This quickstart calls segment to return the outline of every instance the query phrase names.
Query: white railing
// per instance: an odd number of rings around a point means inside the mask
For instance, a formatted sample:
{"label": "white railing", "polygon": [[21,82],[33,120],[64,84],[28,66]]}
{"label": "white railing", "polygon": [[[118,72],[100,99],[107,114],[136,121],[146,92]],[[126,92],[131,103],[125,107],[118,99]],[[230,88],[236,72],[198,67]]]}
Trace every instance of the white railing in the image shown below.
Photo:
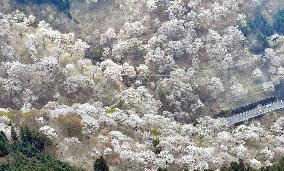
{"label": "white railing", "polygon": [[[278,100],[275,102],[271,103],[264,106],[258,107],[248,111],[240,113],[234,116],[227,118],[228,123],[229,125],[233,125],[237,123],[242,122],[255,117],[268,113],[272,111],[278,110],[284,108],[284,104],[283,100]],[[233,120],[237,118],[239,118],[238,117],[240,118],[234,121]],[[252,112],[254,113],[252,113],[248,115],[251,111]],[[277,106],[277,104],[280,104],[280,106]],[[268,110],[266,109],[270,108],[272,109]],[[245,117],[240,117],[243,116]],[[255,112],[253,112],[254,110]],[[268,106],[269,104],[269,107]]]}

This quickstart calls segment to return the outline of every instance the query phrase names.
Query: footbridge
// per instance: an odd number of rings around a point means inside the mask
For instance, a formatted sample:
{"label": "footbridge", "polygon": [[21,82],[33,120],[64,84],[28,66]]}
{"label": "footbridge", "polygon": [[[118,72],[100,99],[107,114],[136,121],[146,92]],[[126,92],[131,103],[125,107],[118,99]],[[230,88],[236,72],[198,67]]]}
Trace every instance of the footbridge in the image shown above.
{"label": "footbridge", "polygon": [[277,101],[261,106],[259,106],[255,108],[245,112],[237,114],[228,118],[227,117],[228,125],[230,125],[230,126],[241,122],[246,121],[252,118],[268,113],[276,110],[283,109],[284,107],[284,101],[282,100],[277,100]]}

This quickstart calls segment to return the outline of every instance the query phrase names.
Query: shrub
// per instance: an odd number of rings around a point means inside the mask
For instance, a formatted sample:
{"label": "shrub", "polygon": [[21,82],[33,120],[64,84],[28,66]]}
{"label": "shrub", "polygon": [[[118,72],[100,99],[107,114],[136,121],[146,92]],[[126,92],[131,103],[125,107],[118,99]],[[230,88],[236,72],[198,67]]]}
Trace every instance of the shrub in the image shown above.
{"label": "shrub", "polygon": [[68,114],[66,115],[60,115],[59,118],[60,125],[61,125],[63,129],[63,133],[65,133],[70,137],[80,137],[82,132],[81,116],[74,114]]}
{"label": "shrub", "polygon": [[159,129],[155,127],[151,129],[151,131],[152,135],[157,136],[161,135],[160,134]]}
{"label": "shrub", "polygon": [[0,111],[0,116],[5,116],[9,119],[11,120],[15,120],[16,119],[16,115],[12,112]]}
{"label": "shrub", "polygon": [[119,110],[115,107],[111,107],[111,108],[105,110],[106,113],[109,114],[113,113]]}

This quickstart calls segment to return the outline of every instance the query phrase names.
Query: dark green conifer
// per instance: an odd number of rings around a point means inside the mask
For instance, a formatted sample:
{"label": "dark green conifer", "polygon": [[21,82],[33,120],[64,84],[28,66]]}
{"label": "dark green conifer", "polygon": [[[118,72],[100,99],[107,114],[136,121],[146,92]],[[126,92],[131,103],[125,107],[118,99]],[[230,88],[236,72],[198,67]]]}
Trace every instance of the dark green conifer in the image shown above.
{"label": "dark green conifer", "polygon": [[109,166],[108,166],[106,161],[102,156],[100,157],[95,161],[94,166],[94,170],[97,171],[109,171]]}

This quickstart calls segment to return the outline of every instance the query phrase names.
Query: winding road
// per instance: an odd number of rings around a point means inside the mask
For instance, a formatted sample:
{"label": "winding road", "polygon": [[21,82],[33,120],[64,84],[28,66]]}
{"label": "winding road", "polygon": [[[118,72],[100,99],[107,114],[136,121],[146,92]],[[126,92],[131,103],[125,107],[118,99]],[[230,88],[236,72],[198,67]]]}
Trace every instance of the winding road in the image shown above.
{"label": "winding road", "polygon": [[284,108],[284,101],[280,100],[277,101],[263,106],[259,106],[256,108],[243,113],[238,114],[234,116],[227,118],[228,124],[229,125],[233,125],[237,123],[242,122],[260,115],[262,115],[269,112]]}

